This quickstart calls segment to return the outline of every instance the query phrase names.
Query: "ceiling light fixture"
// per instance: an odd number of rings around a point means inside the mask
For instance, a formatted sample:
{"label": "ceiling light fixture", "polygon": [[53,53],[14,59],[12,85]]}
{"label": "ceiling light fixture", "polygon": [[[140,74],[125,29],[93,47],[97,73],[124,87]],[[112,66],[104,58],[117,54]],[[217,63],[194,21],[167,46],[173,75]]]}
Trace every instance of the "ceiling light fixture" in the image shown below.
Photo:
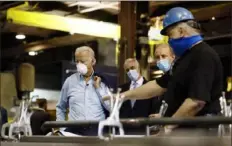
{"label": "ceiling light fixture", "polygon": [[18,34],[14,37],[17,39],[21,40],[26,38],[27,37],[23,34]]}
{"label": "ceiling light fixture", "polygon": [[30,51],[28,54],[31,56],[34,56],[38,54],[38,53],[34,51]]}

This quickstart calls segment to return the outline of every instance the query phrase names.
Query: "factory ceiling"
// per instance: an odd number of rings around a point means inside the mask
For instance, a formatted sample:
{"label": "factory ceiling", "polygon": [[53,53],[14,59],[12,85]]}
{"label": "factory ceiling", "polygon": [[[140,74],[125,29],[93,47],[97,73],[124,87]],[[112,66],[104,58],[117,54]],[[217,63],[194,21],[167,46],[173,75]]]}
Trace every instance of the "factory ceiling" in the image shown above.
{"label": "factory ceiling", "polygon": [[[0,2],[0,9],[1,13],[0,18],[2,31],[1,40],[2,45],[1,49],[7,52],[12,52],[9,50],[18,49],[24,47],[28,52],[28,46],[34,46],[39,45],[46,44],[47,48],[45,47],[40,47],[44,49],[56,47],[57,46],[48,44],[50,42],[56,41],[60,39],[63,41],[58,45],[67,45],[69,39],[65,41],[67,37],[71,38],[73,44],[81,42],[79,40],[84,40],[88,41],[94,38],[88,36],[79,34],[73,35],[68,32],[42,28],[15,24],[9,21],[6,21],[6,11],[10,8],[18,6],[23,4],[25,2],[10,2]],[[75,15],[81,18],[87,18],[116,24],[118,20],[117,21],[117,16],[120,11],[120,2],[77,2],[38,2],[32,1],[28,4],[35,9],[34,10],[45,13],[61,13],[65,12],[65,16]],[[192,11],[197,19],[203,22],[206,21],[212,21],[212,18],[220,19],[231,16],[232,2],[174,2],[172,1],[168,2],[164,2],[151,1],[149,4],[149,8],[144,8],[144,12],[146,10],[150,18],[164,15],[167,10],[173,7],[178,6],[186,7]],[[18,33],[24,33],[27,37],[24,41],[15,39],[15,35]]]}

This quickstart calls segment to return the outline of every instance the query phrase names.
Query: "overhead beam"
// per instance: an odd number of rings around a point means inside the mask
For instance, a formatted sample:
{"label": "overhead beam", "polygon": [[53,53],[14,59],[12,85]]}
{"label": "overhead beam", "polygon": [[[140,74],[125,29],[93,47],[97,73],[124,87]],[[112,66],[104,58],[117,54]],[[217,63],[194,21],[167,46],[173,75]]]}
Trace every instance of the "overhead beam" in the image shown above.
{"label": "overhead beam", "polygon": [[52,48],[67,46],[72,45],[79,44],[79,43],[91,41],[95,39],[95,37],[84,35],[79,35],[76,34],[67,36],[61,37],[59,37],[47,40],[42,41],[38,41],[27,44],[24,48],[25,52],[36,51],[44,50]]}
{"label": "overhead beam", "polygon": [[93,36],[98,37],[110,38],[114,39],[116,38],[120,38],[120,26],[116,24],[99,21],[91,19],[82,18],[73,16],[63,16],[51,14],[44,13],[36,11],[27,11],[24,9],[29,9],[28,5],[24,4],[24,5],[15,8],[11,8],[7,10],[7,19],[8,21],[12,21],[14,23],[21,24],[29,26],[39,27],[49,29],[62,31],[69,32],[74,32],[80,34]]}
{"label": "overhead beam", "polygon": [[46,38],[47,37],[55,32],[54,30],[46,29],[35,27],[27,26],[18,24],[10,23],[6,23],[3,28],[2,31],[3,32],[10,32],[21,33],[25,35],[37,36]]}
{"label": "overhead beam", "polygon": [[162,6],[173,4],[179,3],[182,1],[163,1],[165,2],[159,1],[150,1],[149,3],[149,7],[153,7]]}
{"label": "overhead beam", "polygon": [[[230,10],[232,6],[232,2],[226,2],[228,3],[220,4],[219,4],[211,6],[195,9],[193,9],[189,8],[189,9],[193,14],[196,19],[196,20],[201,21],[208,20],[212,18],[213,17],[219,18],[221,17],[230,16]],[[156,12],[156,9],[152,9],[156,7],[153,6],[153,8],[151,7],[149,8],[154,10],[152,10],[151,15],[155,10]],[[166,2],[168,3],[164,3],[168,5],[169,4],[175,4],[175,2]],[[159,17],[163,18],[164,17],[165,13]],[[157,5],[156,6],[157,8]]]}
{"label": "overhead beam", "polygon": [[230,16],[231,6],[232,8],[232,3],[228,3],[226,4],[222,4],[209,7],[197,9],[191,10],[191,11],[196,19],[196,20],[201,21],[208,20],[212,18],[213,17],[219,18],[221,17]]}
{"label": "overhead beam", "polygon": [[0,3],[1,7],[0,5],[0,11],[5,10],[11,7],[14,7],[20,5],[24,3],[23,1],[19,2],[11,2],[10,4],[6,4],[2,5]]}
{"label": "overhead beam", "polygon": [[7,58],[20,55],[25,53],[27,52],[34,51],[38,51],[45,50],[53,48],[67,46],[79,44],[85,42],[91,41],[95,39],[95,37],[88,36],[84,35],[78,35],[74,34],[74,35],[65,36],[63,37],[59,37],[47,40],[42,41],[38,41],[30,43],[23,45],[17,46],[12,48],[4,49],[2,52],[2,56],[3,58]]}

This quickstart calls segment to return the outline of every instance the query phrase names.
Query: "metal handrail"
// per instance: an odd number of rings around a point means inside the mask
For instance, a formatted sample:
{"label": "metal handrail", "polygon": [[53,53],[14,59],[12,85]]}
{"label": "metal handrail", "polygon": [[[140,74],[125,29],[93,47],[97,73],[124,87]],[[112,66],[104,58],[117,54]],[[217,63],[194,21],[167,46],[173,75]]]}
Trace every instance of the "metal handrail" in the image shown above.
{"label": "metal handrail", "polygon": [[[157,118],[151,119],[147,118],[127,119],[121,119],[120,122],[124,125],[138,126],[145,125],[166,125],[170,124],[177,125],[202,125],[225,124],[232,124],[232,118],[230,117],[215,116],[213,117],[201,117],[181,118],[169,118],[171,117]],[[46,128],[52,128],[71,127],[80,126],[80,125],[84,126],[95,125],[99,124],[100,121],[90,120],[91,121],[86,120],[84,121],[48,121],[43,124],[43,127]]]}

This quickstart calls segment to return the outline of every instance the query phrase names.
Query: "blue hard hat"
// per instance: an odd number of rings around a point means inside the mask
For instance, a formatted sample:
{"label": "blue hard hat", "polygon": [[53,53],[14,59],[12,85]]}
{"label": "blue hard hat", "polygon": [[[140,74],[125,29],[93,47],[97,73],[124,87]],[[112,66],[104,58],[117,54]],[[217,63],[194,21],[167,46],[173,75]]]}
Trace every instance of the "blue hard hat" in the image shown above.
{"label": "blue hard hat", "polygon": [[168,27],[172,26],[177,23],[180,22],[186,21],[189,20],[193,20],[194,18],[191,12],[188,10],[184,8],[180,7],[176,7],[174,8],[173,8],[167,12],[164,18],[163,23],[163,29],[161,30],[161,34],[164,35],[166,35],[166,31]]}

